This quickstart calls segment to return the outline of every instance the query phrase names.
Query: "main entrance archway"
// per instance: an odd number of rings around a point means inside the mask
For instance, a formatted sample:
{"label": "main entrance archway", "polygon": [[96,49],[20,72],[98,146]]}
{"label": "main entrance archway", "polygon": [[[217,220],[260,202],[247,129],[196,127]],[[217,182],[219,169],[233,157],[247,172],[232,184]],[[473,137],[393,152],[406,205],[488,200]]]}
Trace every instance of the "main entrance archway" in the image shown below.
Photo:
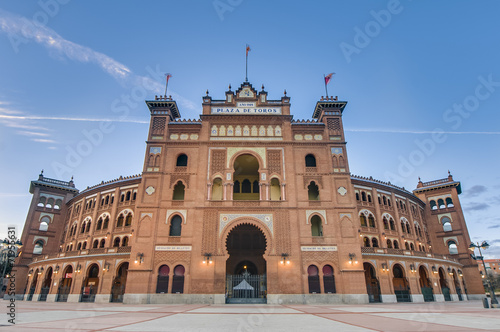
{"label": "main entrance archway", "polygon": [[375,270],[371,264],[369,263],[363,263],[363,266],[365,274],[365,280],[370,303],[375,302],[381,302],[380,286],[379,283],[378,279],[377,279]]}
{"label": "main entrance archway", "polygon": [[229,232],[226,242],[226,246],[229,256],[226,262],[226,303],[266,303],[266,292],[267,288],[266,279],[266,261],[263,256],[266,250],[266,239],[262,231],[254,225],[246,224],[242,224],[237,226]]}

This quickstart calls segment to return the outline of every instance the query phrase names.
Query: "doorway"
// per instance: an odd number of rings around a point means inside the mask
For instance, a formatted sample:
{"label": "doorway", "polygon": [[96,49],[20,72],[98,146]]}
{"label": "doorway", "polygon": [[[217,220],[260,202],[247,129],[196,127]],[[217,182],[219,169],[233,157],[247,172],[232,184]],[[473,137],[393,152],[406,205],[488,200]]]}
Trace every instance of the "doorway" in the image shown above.
{"label": "doorway", "polygon": [[263,256],[266,249],[266,238],[260,229],[255,226],[248,224],[244,224],[234,227],[227,237],[226,246],[230,257],[226,260],[226,303],[267,303],[266,297],[267,293],[266,272],[266,262]]}

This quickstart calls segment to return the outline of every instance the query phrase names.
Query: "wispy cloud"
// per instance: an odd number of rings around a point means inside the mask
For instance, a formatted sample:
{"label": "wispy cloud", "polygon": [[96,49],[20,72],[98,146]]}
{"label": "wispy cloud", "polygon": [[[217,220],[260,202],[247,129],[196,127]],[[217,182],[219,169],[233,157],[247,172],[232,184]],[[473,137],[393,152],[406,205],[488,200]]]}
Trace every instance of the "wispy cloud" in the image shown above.
{"label": "wispy cloud", "polygon": [[18,131],[17,134],[25,136],[45,137],[48,137],[49,135],[48,133],[44,133],[29,131]]}
{"label": "wispy cloud", "polygon": [[466,206],[465,207],[464,209],[468,211],[482,211],[488,209],[490,206],[488,204],[484,203],[471,203]]}
{"label": "wispy cloud", "polygon": [[476,197],[483,193],[487,191],[487,189],[485,186],[481,185],[474,185],[465,191],[465,196],[470,197]]}
{"label": "wispy cloud", "polygon": [[42,116],[26,115],[15,116],[9,115],[0,115],[0,119],[19,120],[45,120],[68,121],[72,121],[95,122],[113,122],[136,123],[145,124],[149,123],[149,121],[130,118],[125,119],[115,118],[91,118],[69,117]]}
{"label": "wispy cloud", "polygon": [[[4,10],[0,9],[0,31],[10,35],[21,36],[42,45],[46,48],[53,54],[59,55],[62,59],[66,58],[78,62],[95,64],[118,81],[122,86],[129,85],[135,86],[140,85],[155,93],[160,94],[164,86],[157,81],[149,77],[134,74],[128,67],[112,58],[102,53],[95,51],[88,47],[80,45],[65,39],[53,30],[36,22]],[[182,106],[192,110],[197,110],[196,104],[172,91],[171,93],[179,102]]]}
{"label": "wispy cloud", "polygon": [[394,129],[372,128],[346,128],[345,131],[350,132],[356,132],[379,133],[384,133],[407,134],[440,134],[463,135],[500,135],[500,132],[492,131],[463,131],[459,132],[455,131],[439,131],[417,130],[408,130]]}
{"label": "wispy cloud", "polygon": [[42,143],[56,144],[57,142],[55,140],[49,139],[44,139],[34,138],[36,139],[32,139],[32,141]]}

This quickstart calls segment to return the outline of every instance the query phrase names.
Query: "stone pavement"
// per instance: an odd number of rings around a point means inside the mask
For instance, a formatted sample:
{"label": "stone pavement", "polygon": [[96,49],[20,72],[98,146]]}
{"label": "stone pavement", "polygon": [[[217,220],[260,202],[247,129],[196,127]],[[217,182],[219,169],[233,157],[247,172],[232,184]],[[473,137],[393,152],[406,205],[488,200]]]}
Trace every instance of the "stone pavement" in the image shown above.
{"label": "stone pavement", "polygon": [[[4,313],[0,318],[0,331],[98,331],[288,331],[350,331],[354,332],[371,331],[449,331],[459,332],[466,331],[500,331],[500,309],[484,309],[479,301],[417,304],[413,303],[355,305],[199,305],[195,304],[173,305],[144,305],[77,303],[53,303],[16,301],[16,325],[7,324]],[[0,301],[4,312],[9,301]]]}

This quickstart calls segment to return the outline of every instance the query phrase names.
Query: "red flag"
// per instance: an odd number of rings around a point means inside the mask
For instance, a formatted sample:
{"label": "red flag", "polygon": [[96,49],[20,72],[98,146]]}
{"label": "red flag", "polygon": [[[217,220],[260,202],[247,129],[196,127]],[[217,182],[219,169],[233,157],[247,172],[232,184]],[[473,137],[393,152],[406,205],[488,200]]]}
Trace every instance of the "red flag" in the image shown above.
{"label": "red flag", "polygon": [[169,79],[173,76],[169,73],[166,73],[165,76],[166,76],[167,84],[168,84]]}
{"label": "red flag", "polygon": [[335,73],[331,73],[325,76],[325,85],[327,85],[331,79],[332,77]]}
{"label": "red flag", "polygon": [[247,43],[246,48],[246,56],[248,56],[248,52],[251,50],[249,45]]}

